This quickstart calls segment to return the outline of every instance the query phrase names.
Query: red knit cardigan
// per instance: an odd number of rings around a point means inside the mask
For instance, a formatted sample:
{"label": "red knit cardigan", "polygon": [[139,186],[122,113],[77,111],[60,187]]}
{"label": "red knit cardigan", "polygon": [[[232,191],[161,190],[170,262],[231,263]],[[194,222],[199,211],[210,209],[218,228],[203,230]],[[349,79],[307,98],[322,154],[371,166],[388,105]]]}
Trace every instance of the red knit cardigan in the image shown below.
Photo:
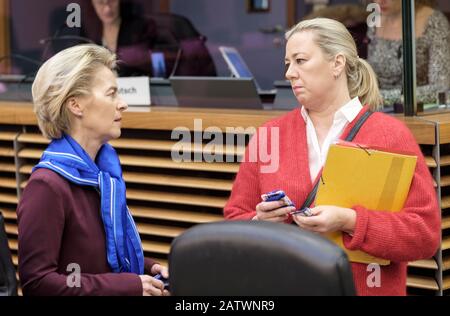
{"label": "red knit cardigan", "polygon": [[[344,246],[351,250],[362,250],[374,256],[392,260],[390,265],[381,267],[380,287],[373,286],[372,271],[364,264],[352,263],[353,278],[358,295],[406,295],[407,262],[433,257],[440,243],[440,212],[431,176],[421,151],[409,129],[401,121],[377,111],[367,120],[353,141],[362,144],[415,153],[419,157],[408,197],[403,210],[395,213],[375,211],[370,211],[362,207],[353,207],[357,214],[355,228],[353,236],[344,234]],[[263,125],[251,141],[234,183],[231,195],[224,209],[225,218],[236,220],[249,220],[255,216],[255,207],[261,200],[260,195],[276,189],[283,189],[296,205],[302,205],[312,187],[308,159],[308,150],[306,134],[306,125],[298,108]],[[265,138],[267,134],[269,153],[271,148],[272,136],[277,134],[271,132],[275,128],[279,133],[279,141],[274,140],[279,149],[279,155],[273,152],[272,160],[267,162],[267,156],[251,154],[249,148],[256,143],[258,138]],[[368,110],[367,105],[346,128],[341,137],[343,140],[359,117]],[[267,173],[269,165],[276,166],[275,156],[279,156],[277,171]],[[262,152],[267,152],[266,148],[262,148]]]}

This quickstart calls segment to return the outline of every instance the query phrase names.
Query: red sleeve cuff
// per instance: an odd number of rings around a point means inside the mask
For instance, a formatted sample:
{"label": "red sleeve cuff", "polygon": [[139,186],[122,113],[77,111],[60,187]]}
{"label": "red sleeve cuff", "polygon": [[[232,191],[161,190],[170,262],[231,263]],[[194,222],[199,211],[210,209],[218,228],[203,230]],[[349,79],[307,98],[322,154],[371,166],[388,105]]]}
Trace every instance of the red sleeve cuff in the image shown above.
{"label": "red sleeve cuff", "polygon": [[366,235],[368,223],[368,211],[364,207],[356,206],[352,208],[356,213],[356,219],[354,231],[353,236],[345,233],[343,235],[343,242],[345,247],[349,250],[360,250],[363,244]]}

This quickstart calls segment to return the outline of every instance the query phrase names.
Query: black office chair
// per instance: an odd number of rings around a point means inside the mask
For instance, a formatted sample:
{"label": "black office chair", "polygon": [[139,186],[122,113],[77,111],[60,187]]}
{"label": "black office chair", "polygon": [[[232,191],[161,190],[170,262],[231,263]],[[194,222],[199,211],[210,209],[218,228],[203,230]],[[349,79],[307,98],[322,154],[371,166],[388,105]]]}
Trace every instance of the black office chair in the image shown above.
{"label": "black office chair", "polygon": [[217,73],[214,62],[210,54],[206,44],[207,38],[198,31],[189,19],[181,15],[170,13],[147,14],[146,17],[155,22],[157,30],[157,34],[153,49],[163,51],[166,55],[166,64],[168,64],[169,74],[173,76],[216,76]]}
{"label": "black office chair", "polygon": [[198,225],[188,230],[173,241],[169,257],[170,281],[172,295],[195,296],[205,295],[216,296],[257,296],[302,295],[356,295],[350,266],[345,252],[322,236],[304,231],[295,226],[258,221],[234,222],[235,221]]}
{"label": "black office chair", "polygon": [[0,296],[17,296],[17,285],[16,272],[12,261],[11,254],[9,249],[7,236],[4,227],[4,219],[0,211]]}
{"label": "black office chair", "polygon": [[158,28],[169,29],[177,42],[179,42],[182,40],[203,37],[198,31],[189,19],[181,15],[172,13],[157,13],[145,15],[152,19],[156,24]]}

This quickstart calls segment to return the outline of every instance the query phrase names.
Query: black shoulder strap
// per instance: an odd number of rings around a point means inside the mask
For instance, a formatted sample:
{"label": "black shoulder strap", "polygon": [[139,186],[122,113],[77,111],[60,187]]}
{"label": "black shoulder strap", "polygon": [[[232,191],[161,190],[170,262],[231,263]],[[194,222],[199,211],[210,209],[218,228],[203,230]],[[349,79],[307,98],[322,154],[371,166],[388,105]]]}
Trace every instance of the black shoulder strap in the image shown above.
{"label": "black shoulder strap", "polygon": [[359,131],[362,126],[370,116],[370,115],[374,113],[370,111],[366,111],[359,119],[356,123],[352,128],[349,133],[345,139],[345,141],[347,141],[351,142]]}
{"label": "black shoulder strap", "polygon": [[[366,111],[358,120],[355,125],[354,125],[345,139],[345,141],[352,141],[362,126],[365,122],[370,116],[370,115],[374,113],[370,111]],[[316,182],[316,183],[312,190],[307,197],[300,210],[310,206],[314,200],[317,193],[318,188],[320,181],[320,180]],[[317,176],[319,177],[322,175],[320,174]]]}

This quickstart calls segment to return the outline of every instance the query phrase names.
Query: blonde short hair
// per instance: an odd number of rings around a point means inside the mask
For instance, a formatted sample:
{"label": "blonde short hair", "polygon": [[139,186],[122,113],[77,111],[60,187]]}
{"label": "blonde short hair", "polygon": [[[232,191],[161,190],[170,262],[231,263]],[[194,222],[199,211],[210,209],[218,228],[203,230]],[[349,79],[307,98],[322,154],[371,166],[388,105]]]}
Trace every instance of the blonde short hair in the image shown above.
{"label": "blonde short hair", "polygon": [[338,21],[326,18],[313,18],[315,19],[305,20],[300,22],[287,32],[285,36],[287,41],[295,34],[304,31],[312,31],[314,35],[314,41],[321,49],[325,56],[331,60],[338,54],[343,54],[346,59],[345,73],[346,73],[349,92],[351,98],[359,97],[362,104],[368,104],[372,110],[378,109],[382,104],[382,98],[379,90],[377,77],[371,66],[364,60],[359,57],[354,39],[344,25]]}
{"label": "blonde short hair", "polygon": [[66,105],[67,100],[72,97],[90,95],[93,80],[96,73],[101,66],[105,66],[113,71],[116,66],[116,57],[107,49],[97,45],[91,44],[82,44],[66,49],[58,53],[45,62],[40,68],[32,86],[32,92],[34,108],[37,118],[40,130],[45,137],[51,139],[57,139],[61,137],[63,132],[69,132],[71,125],[71,115]]}

